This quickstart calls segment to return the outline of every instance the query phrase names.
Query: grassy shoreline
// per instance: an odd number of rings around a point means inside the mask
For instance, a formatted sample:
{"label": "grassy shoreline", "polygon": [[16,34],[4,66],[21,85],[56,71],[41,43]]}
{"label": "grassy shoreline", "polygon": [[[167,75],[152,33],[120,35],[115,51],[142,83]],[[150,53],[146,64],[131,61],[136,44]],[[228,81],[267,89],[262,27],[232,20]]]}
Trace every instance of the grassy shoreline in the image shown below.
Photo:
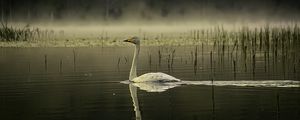
{"label": "grassy shoreline", "polygon": [[72,29],[67,31],[61,30],[42,29],[25,26],[24,29],[8,26],[3,24],[0,30],[1,33],[0,38],[0,47],[94,47],[117,46],[127,46],[121,41],[126,37],[134,35],[140,37],[142,46],[178,46],[201,45],[203,44],[208,45],[228,45],[241,46],[243,49],[247,47],[256,47],[263,48],[277,47],[280,45],[285,44],[288,46],[300,45],[300,27],[296,24],[284,26],[271,26],[267,25],[260,27],[242,26],[235,29],[230,29],[219,26],[209,28],[189,29],[184,29],[171,32],[162,30],[156,32],[139,29],[136,31],[127,31],[121,32],[122,30],[118,31],[100,30],[102,29],[91,31],[85,31],[85,29],[75,32],[77,29]]}

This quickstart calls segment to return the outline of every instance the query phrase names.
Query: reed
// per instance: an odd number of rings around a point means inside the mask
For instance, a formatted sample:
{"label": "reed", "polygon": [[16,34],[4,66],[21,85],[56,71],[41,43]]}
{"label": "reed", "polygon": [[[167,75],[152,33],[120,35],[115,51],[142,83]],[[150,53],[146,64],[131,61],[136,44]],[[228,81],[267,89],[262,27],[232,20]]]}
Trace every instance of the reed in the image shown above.
{"label": "reed", "polygon": [[160,48],[158,51],[158,59],[159,67],[161,64],[161,60],[162,56]]}
{"label": "reed", "polygon": [[173,67],[173,65],[175,57],[175,51],[177,50],[174,49],[171,54],[171,67]]}
{"label": "reed", "polygon": [[118,69],[121,61],[121,58],[119,56],[117,64],[118,67]]}
{"label": "reed", "polygon": [[47,73],[48,67],[48,61],[47,54],[44,55],[44,60],[45,70]]}
{"label": "reed", "polygon": [[32,32],[29,27],[29,25],[27,25],[23,28],[22,29],[20,28],[15,28],[11,26],[8,26],[8,24],[3,22],[1,22],[0,33],[0,40],[3,41],[28,41],[32,36]]}
{"label": "reed", "polygon": [[28,24],[23,27],[18,28],[18,27],[9,26],[7,22],[1,22],[0,31],[0,41],[5,42],[19,41],[23,41],[42,40],[53,40],[55,36],[55,34],[53,30],[42,30],[38,28],[29,27],[31,26]]}
{"label": "reed", "polygon": [[126,56],[124,56],[125,64],[127,64],[128,60]]}
{"label": "reed", "polygon": [[31,71],[31,63],[29,61],[28,66],[28,73],[32,72]]}
{"label": "reed", "polygon": [[63,61],[64,60],[60,59],[59,72],[62,73],[63,71]]}
{"label": "reed", "polygon": [[233,60],[233,68],[234,76],[234,80],[236,80],[236,62],[237,61]]}
{"label": "reed", "polygon": [[74,47],[72,51],[73,53],[73,62],[74,72],[76,72],[76,52]]}
{"label": "reed", "polygon": [[169,72],[170,72],[171,66],[170,62],[171,58],[171,55],[169,54],[167,59],[168,71]]}
{"label": "reed", "polygon": [[198,56],[198,47],[196,45],[194,55],[194,74],[198,73],[197,72]]}

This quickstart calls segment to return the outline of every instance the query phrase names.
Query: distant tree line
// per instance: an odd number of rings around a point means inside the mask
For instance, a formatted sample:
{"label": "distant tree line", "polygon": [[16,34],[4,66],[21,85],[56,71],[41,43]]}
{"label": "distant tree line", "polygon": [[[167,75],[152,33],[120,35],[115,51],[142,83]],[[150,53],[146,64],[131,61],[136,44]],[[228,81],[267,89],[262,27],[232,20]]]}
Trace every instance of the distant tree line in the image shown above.
{"label": "distant tree line", "polygon": [[209,14],[209,11],[214,11],[211,13],[238,13],[242,11],[252,13],[262,13],[270,15],[277,14],[287,15],[284,13],[290,13],[293,15],[299,13],[300,9],[300,0],[227,0],[1,0],[1,20],[16,21],[22,21],[26,20],[31,21],[46,20],[50,21],[71,20],[118,20],[127,15],[132,13],[132,16],[138,17],[144,19],[150,19],[154,16],[158,16],[164,18],[173,15],[184,16],[192,13],[198,15]]}

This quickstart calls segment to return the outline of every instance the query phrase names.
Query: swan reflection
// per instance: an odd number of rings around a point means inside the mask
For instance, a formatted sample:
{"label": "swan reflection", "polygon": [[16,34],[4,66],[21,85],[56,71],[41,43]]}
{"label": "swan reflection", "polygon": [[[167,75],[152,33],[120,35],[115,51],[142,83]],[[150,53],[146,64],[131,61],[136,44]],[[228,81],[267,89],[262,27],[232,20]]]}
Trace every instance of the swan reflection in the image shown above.
{"label": "swan reflection", "polygon": [[129,84],[129,88],[131,96],[133,103],[135,113],[136,119],[137,120],[141,120],[141,113],[140,112],[138,99],[137,94],[137,87],[136,87],[131,84]]}
{"label": "swan reflection", "polygon": [[177,87],[183,85],[193,85],[212,86],[210,85],[217,86],[227,86],[246,87],[300,87],[300,81],[288,80],[254,80],[256,81],[251,80],[247,80],[231,81],[189,81],[169,82],[143,82],[139,83],[131,82],[128,80],[124,81],[123,81],[120,83],[127,84],[137,87],[141,90],[143,90],[149,92],[163,92],[169,89]]}
{"label": "swan reflection", "polygon": [[144,82],[142,83],[132,83],[132,85],[137,87],[142,90],[149,92],[163,92],[167,90],[175,87],[179,86],[181,85],[173,82],[171,83],[167,83],[151,82]]}
{"label": "swan reflection", "polygon": [[167,90],[168,89],[173,88],[177,86],[179,86],[179,84],[165,83],[152,82],[136,83],[131,83],[128,81],[124,81],[121,83],[129,84],[129,89],[132,100],[135,113],[136,119],[137,120],[141,120],[142,118],[139,106],[139,104],[137,92],[137,88],[144,90],[148,92],[162,92]]}

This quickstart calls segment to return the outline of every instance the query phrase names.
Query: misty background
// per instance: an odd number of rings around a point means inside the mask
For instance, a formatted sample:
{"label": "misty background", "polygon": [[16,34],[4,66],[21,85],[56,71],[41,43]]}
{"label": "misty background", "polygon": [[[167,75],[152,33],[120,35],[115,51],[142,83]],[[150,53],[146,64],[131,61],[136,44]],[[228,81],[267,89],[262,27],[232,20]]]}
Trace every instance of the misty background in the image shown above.
{"label": "misty background", "polygon": [[112,22],[117,23],[143,23],[160,22],[164,23],[175,22],[173,23],[182,22],[217,22],[221,21],[226,22],[250,22],[248,21],[257,22],[261,21],[280,22],[284,21],[293,22],[298,22],[300,18],[299,12],[300,12],[300,0],[87,0],[11,0],[1,0],[1,21],[35,23],[33,22],[42,23],[76,22],[89,23],[102,23],[107,24]]}

